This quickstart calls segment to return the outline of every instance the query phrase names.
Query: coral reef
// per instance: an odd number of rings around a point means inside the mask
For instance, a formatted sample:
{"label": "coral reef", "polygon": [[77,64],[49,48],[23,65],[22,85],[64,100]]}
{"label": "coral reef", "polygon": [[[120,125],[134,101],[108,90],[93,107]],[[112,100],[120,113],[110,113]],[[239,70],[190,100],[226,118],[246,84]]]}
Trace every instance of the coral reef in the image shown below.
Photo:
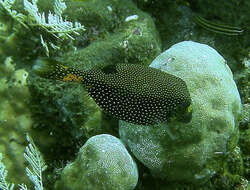
{"label": "coral reef", "polygon": [[161,43],[153,21],[150,16],[136,8],[136,6],[130,1],[114,1],[110,0],[108,1],[79,1],[73,2],[69,1],[68,6],[64,14],[74,20],[77,20],[85,24],[86,28],[93,32],[88,36],[88,41],[83,37],[79,41],[80,45],[85,48],[69,52],[59,58],[66,64],[81,69],[89,69],[97,66],[99,67],[112,64],[123,63],[140,64],[149,65],[155,56],[159,54],[161,50]]}
{"label": "coral reef", "polygon": [[69,164],[64,168],[62,172],[60,181],[56,182],[55,189],[62,190],[86,190],[90,189],[101,190],[133,190],[137,184],[138,178],[138,174],[137,167],[135,163],[120,140],[110,135],[104,134],[91,137],[80,150],[76,159],[74,162]]}
{"label": "coral reef", "polygon": [[[241,110],[241,100],[236,86],[233,80],[232,74],[224,59],[213,49],[206,45],[188,41],[176,44],[156,58],[150,66],[168,72],[181,78],[186,82],[191,96],[193,111],[192,121],[188,124],[177,123],[161,124],[157,126],[145,126],[135,125],[120,121],[120,125],[119,132],[123,141],[127,144],[136,158],[149,168],[155,177],[164,178],[170,181],[184,181],[193,183],[206,181],[210,177],[214,175],[217,167],[208,164],[215,161],[221,154],[226,154],[227,151],[231,151],[227,146],[231,138],[237,137],[238,131],[238,126]],[[235,147],[237,141],[233,140],[231,147]]]}
{"label": "coral reef", "polygon": [[240,127],[239,125],[240,130],[239,147],[241,147],[244,166],[244,174],[248,181],[249,179],[250,181],[250,116],[250,96],[249,98],[250,92],[250,87],[249,89],[250,84],[249,80],[250,72],[250,59],[249,61],[250,51],[249,54],[248,58],[244,58],[242,62],[242,68],[238,71],[235,73],[234,77],[237,82],[237,86],[239,86],[239,90],[242,100],[243,106],[242,117],[240,123]]}
{"label": "coral reef", "polygon": [[[87,33],[80,36],[76,36],[73,42],[74,51],[62,50],[60,51],[50,51],[51,54],[56,54],[53,58],[59,61],[65,65],[84,70],[120,63],[134,63],[138,64],[149,65],[155,56],[159,54],[161,45],[159,39],[154,23],[150,16],[137,9],[135,5],[130,1],[97,1],[66,1],[67,7],[62,15],[72,21],[77,21],[84,24]],[[62,155],[63,159],[73,159],[72,155],[77,152],[78,146],[82,144],[91,136],[103,133],[106,133],[118,135],[117,130],[110,127],[110,122],[107,126],[103,118],[103,114],[98,106],[89,96],[84,88],[80,84],[69,83],[65,84],[59,81],[53,82],[49,80],[45,80],[33,75],[30,75],[28,84],[31,92],[32,110],[36,123],[37,129],[44,132],[45,136],[51,136],[55,139],[60,139],[63,137],[63,143],[56,143],[60,141],[55,140],[52,144],[46,143],[40,135],[37,143],[43,145],[42,150],[46,154],[52,153],[52,151],[46,152],[52,147],[57,147],[57,152],[53,153],[57,160],[59,155]],[[132,15],[138,15],[135,18],[125,19]],[[69,150],[67,154],[63,153],[65,148]]]}
{"label": "coral reef", "polygon": [[[179,56],[166,58],[167,71],[187,81],[191,87],[194,114],[192,123],[185,125],[176,121],[165,126],[161,124],[153,128],[129,124],[121,121],[120,134],[131,150],[130,154],[137,157],[138,174],[134,175],[131,188],[124,184],[124,188],[139,190],[209,190],[213,189],[238,190],[250,189],[249,110],[249,72],[250,48],[249,43],[250,33],[249,18],[250,1],[240,1],[230,0],[226,1],[190,0],[165,1],[145,0],[5,0],[0,0],[0,165],[0,189],[5,189],[1,185],[5,179],[4,170],[8,171],[5,184],[15,182],[15,189],[32,189],[32,184],[28,180],[33,175],[25,176],[25,167],[32,169],[40,159],[30,162],[34,156],[28,160],[23,158],[26,142],[24,133],[29,132],[44,157],[48,168],[43,172],[43,176],[35,186],[39,189],[53,189],[72,184],[70,172],[77,171],[74,167],[80,165],[79,160],[106,155],[99,151],[80,159],[81,153],[87,154],[86,148],[92,151],[90,144],[94,144],[91,137],[100,134],[111,134],[119,137],[118,121],[100,109],[82,86],[74,83],[65,83],[43,79],[34,75],[31,70],[34,62],[40,58],[47,57],[82,70],[93,69],[116,64],[138,64],[148,66],[160,52],[181,41],[190,40],[209,45],[221,54],[232,71],[242,102],[243,112],[238,131],[238,112],[231,112],[240,103],[224,105],[224,112],[222,103],[234,95],[239,98],[229,70],[220,56],[213,50],[202,45],[203,52],[197,52],[192,48],[184,51],[180,61]],[[222,25],[237,27],[241,29],[235,37],[210,31],[195,22],[195,16],[206,19],[209,23],[216,24],[219,30]],[[126,156],[131,159],[120,140],[110,136],[112,146],[107,148],[113,153],[113,145],[117,144]],[[219,59],[218,64],[213,64],[208,74],[208,64],[197,67],[198,63]],[[226,75],[228,69],[228,85],[223,85],[226,79],[218,80],[220,71]],[[113,182],[120,185],[124,182],[112,175]],[[97,184],[105,183],[104,187],[108,187],[109,177]],[[198,76],[200,70],[202,75],[198,80],[191,80],[193,76]],[[88,139],[93,142],[84,145],[82,152],[78,151]],[[118,164],[108,169],[119,169]],[[85,178],[92,180],[84,170]],[[83,179],[80,183],[89,183],[90,181]],[[193,53],[197,53],[198,58],[192,57]],[[104,174],[98,167],[99,174]],[[97,164],[90,161],[93,167]],[[67,184],[61,181],[66,178]],[[125,157],[119,157],[123,162]],[[80,172],[76,175],[81,178]],[[222,95],[218,94],[220,88]],[[83,189],[77,187],[73,190]],[[23,186],[17,185],[24,182]],[[215,87],[213,91],[209,87]],[[203,116],[199,120],[198,115]],[[202,186],[196,185],[201,182]],[[77,151],[79,155],[76,160]]]}

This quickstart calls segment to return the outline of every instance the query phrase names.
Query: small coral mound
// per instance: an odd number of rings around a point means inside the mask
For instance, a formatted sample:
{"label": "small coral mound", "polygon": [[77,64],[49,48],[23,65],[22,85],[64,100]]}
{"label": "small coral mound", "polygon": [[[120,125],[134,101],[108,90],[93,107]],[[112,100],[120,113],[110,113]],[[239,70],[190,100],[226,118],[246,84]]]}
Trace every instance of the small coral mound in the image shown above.
{"label": "small coral mound", "polygon": [[110,135],[104,134],[95,136],[89,139],[83,147],[79,150],[78,156],[74,162],[66,166],[63,171],[61,176],[61,180],[56,183],[55,188],[59,190],[85,190],[89,189],[98,190],[133,190],[137,184],[138,176],[137,166],[127,151],[125,147],[119,139]]}
{"label": "small coral mound", "polygon": [[187,124],[174,122],[167,124],[161,124],[154,126],[149,126],[135,125],[120,121],[120,125],[119,132],[122,139],[129,147],[133,153],[143,164],[149,168],[155,177],[165,178],[170,181],[177,181],[197,183],[204,181],[213,175],[219,167],[216,160],[225,153],[230,150],[227,146],[230,141],[230,148],[234,147],[236,143],[239,122],[241,110],[241,100],[231,72],[224,59],[213,49],[206,45],[189,41],[185,41],[175,45],[157,57],[150,66],[177,76],[185,81],[189,90],[192,101],[193,114],[191,122]]}

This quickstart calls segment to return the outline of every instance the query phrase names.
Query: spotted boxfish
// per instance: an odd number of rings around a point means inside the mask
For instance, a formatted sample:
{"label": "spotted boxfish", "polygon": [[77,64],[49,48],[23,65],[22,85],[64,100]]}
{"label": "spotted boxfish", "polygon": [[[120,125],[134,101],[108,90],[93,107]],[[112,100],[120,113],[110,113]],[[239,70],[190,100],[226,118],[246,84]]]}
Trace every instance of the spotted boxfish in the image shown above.
{"label": "spotted boxfish", "polygon": [[38,59],[33,67],[34,72],[41,77],[67,82],[72,81],[82,84],[97,104],[104,112],[108,113],[118,119],[126,121],[134,124],[143,125],[153,125],[176,120],[183,122],[190,122],[192,115],[191,98],[185,82],[180,78],[157,69],[137,64],[118,64],[106,66],[102,68],[98,68],[87,70],[79,70],[71,67],[67,67],[56,61],[48,59]]}

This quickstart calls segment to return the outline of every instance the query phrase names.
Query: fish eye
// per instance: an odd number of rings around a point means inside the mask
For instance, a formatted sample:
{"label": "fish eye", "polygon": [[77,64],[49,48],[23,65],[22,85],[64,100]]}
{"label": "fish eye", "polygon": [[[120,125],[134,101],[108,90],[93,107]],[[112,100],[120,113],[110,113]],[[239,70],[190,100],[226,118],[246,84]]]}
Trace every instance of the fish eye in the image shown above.
{"label": "fish eye", "polygon": [[116,66],[117,65],[110,65],[103,67],[101,70],[106,74],[114,74],[118,72]]}

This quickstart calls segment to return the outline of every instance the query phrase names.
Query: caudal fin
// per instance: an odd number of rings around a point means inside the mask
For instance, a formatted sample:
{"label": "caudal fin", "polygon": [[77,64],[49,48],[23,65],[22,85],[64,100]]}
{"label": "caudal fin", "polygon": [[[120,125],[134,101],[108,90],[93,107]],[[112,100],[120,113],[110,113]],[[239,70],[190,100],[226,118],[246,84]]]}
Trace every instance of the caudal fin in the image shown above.
{"label": "caudal fin", "polygon": [[67,67],[56,61],[51,59],[43,58],[38,58],[32,68],[32,69],[35,73],[41,77],[45,78],[50,79],[65,81],[74,81],[78,82],[82,81],[83,77],[83,73],[81,71],[71,68]]}

